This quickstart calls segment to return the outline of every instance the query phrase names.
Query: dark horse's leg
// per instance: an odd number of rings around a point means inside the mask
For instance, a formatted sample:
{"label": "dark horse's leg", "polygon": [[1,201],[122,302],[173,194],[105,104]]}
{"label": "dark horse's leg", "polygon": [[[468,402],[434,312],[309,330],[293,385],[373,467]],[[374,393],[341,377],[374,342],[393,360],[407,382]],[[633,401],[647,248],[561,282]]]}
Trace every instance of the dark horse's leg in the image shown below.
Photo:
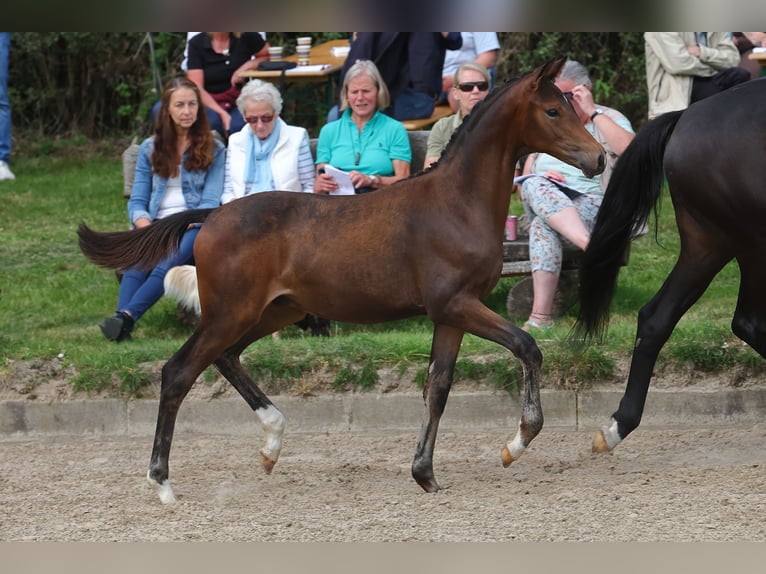
{"label": "dark horse's leg", "polygon": [[610,424],[599,430],[594,438],[592,452],[610,452],[631,432],[639,426],[644,408],[651,377],[658,354],[670,336],[679,320],[704,292],[714,277],[731,258],[727,255],[704,247],[702,238],[696,237],[697,241],[685,243],[678,261],[658,293],[638,312],[637,331],[626,389],[617,411],[613,414]]}
{"label": "dark horse's leg", "polygon": [[266,435],[266,445],[261,451],[261,464],[269,473],[278,459],[284,427],[284,417],[246,374],[239,361],[239,355],[252,342],[297,320],[303,314],[287,309],[278,310],[271,306],[262,315],[261,320],[228,349],[220,349],[221,342],[227,340],[222,333],[236,332],[237,325],[227,320],[225,313],[217,314],[213,321],[203,321],[197,329],[182,347],[163,367],[161,393],[155,438],[147,478],[150,483],[157,487],[162,503],[173,503],[175,498],[169,479],[169,455],[178,411],[182,402],[196,379],[206,367],[215,361],[216,367],[241,394],[258,416]]}
{"label": "dark horse's leg", "polygon": [[[503,447],[501,456],[503,465],[507,467],[521,455],[543,426],[543,418],[539,390],[539,378],[542,356],[534,340],[529,334],[514,326],[482,304],[478,299],[464,297],[453,300],[440,314],[438,326],[435,330],[431,361],[427,383],[424,393],[427,409],[413,465],[413,477],[428,493],[439,489],[434,477],[432,467],[432,457],[439,419],[444,409],[452,378],[452,374],[463,331],[498,343],[510,350],[522,363],[524,380],[522,412],[516,436]],[[446,324],[454,326],[449,329]]]}
{"label": "dark horse's leg", "polygon": [[763,293],[763,287],[766,283],[766,268],[762,262],[763,253],[759,251],[752,256],[739,258],[741,281],[737,305],[732,323],[732,331],[762,356],[766,358],[766,298]]}
{"label": "dark horse's leg", "polygon": [[412,475],[418,484],[427,492],[435,492],[439,490],[439,486],[435,479],[433,471],[433,455],[439,423],[445,407],[451,386],[455,364],[464,331],[438,323],[434,328],[429,368],[423,392],[426,409],[412,467]]}

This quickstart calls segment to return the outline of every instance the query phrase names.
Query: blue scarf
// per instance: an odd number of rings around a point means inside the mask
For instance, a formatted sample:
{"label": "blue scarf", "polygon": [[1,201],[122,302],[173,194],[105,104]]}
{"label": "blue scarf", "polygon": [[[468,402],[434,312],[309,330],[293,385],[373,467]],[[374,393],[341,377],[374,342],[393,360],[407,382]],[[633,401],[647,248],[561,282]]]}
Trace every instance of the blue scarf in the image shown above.
{"label": "blue scarf", "polygon": [[245,152],[248,159],[245,177],[245,185],[250,184],[249,194],[267,191],[275,189],[270,163],[270,159],[279,138],[280,128],[280,120],[276,118],[274,128],[269,136],[264,140],[260,140],[255,134],[252,129],[249,129],[249,136],[246,141],[246,147]]}

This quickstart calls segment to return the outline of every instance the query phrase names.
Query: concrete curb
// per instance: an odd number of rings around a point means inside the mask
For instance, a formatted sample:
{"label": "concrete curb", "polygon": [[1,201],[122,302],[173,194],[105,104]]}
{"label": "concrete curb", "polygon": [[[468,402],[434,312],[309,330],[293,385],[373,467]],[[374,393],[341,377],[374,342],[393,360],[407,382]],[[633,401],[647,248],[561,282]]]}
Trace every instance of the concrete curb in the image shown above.
{"label": "concrete curb", "polygon": [[[154,433],[158,400],[77,400],[48,403],[19,400],[0,401],[0,437],[20,437],[40,435],[68,435],[72,434],[150,436]],[[289,396],[275,396],[271,398],[286,416],[288,433],[418,431],[424,414],[422,398],[419,393],[367,394],[351,393],[304,398]],[[766,388],[717,390],[650,390],[642,426],[715,426],[759,423],[766,414]],[[541,394],[546,426],[576,430],[594,429],[608,422],[622,395],[622,390],[560,391],[541,390]],[[480,391],[451,393],[440,428],[444,430],[499,428],[516,429],[521,406],[520,399],[501,392]],[[206,400],[186,400],[180,409],[176,431],[212,434],[256,434],[260,432],[256,419],[245,402],[237,397]]]}

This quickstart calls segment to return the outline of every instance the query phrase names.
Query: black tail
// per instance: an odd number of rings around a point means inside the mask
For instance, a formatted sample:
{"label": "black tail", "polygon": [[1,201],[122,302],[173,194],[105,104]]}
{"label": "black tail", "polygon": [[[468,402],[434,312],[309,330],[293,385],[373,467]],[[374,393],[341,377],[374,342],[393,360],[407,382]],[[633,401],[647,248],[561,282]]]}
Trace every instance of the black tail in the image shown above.
{"label": "black tail", "polygon": [[78,228],[79,246],[84,255],[98,265],[113,269],[126,269],[134,266],[144,269],[152,269],[173,250],[176,249],[183,234],[190,224],[204,222],[215,209],[189,210],[158,220],[146,227],[120,232],[97,232],[90,229],[82,222]]}
{"label": "black tail", "polygon": [[644,125],[616,163],[614,171],[610,179],[588,246],[581,264],[579,296],[580,308],[574,331],[575,338],[588,340],[602,338],[609,321],[609,309],[615,290],[621,262],[633,235],[645,225],[652,208],[656,209],[664,183],[663,158],[668,139],[683,112],[677,111],[662,115]]}

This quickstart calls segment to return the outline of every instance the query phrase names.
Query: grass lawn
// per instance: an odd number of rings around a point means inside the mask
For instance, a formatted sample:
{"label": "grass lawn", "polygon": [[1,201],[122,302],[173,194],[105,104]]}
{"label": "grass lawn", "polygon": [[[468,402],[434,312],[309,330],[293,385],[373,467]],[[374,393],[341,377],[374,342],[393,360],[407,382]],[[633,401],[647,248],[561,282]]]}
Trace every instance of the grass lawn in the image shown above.
{"label": "grass lawn", "polygon": [[[101,153],[74,153],[67,149],[19,157],[13,165],[17,180],[0,182],[0,253],[3,263],[0,278],[0,384],[13,384],[13,364],[23,361],[41,366],[40,382],[47,376],[42,366],[55,363],[72,373],[70,381],[77,389],[107,391],[129,396],[140,395],[141,389],[158,376],[156,366],[173,354],[192,331],[178,320],[174,303],[163,299],[142,318],[130,343],[118,345],[105,340],[96,325],[115,310],[118,286],[113,272],[91,265],[78,250],[76,228],[82,220],[95,230],[117,230],[127,228],[126,201],[122,194],[121,160],[115,148]],[[370,388],[377,383],[378,369],[384,367],[404,373],[416,368],[418,381],[424,378],[431,342],[431,326],[424,318],[368,326],[333,323],[331,338],[313,338],[294,326],[284,331],[280,340],[262,339],[246,350],[244,362],[268,392],[296,386],[320,370],[337,390]],[[545,358],[545,386],[579,387],[612,377],[616,361],[628,359],[633,342],[636,312],[656,292],[672,266],[679,246],[670,201],[664,201],[660,222],[660,245],[649,235],[634,241],[629,265],[622,270],[607,341],[574,355],[563,342],[575,318],[573,310],[538,341]],[[738,288],[738,269],[733,262],[718,276],[706,294],[682,320],[659,359],[714,372],[742,366],[750,373],[761,373],[763,360],[732,335],[729,326]],[[498,345],[467,335],[463,343],[456,380],[477,380],[497,388],[515,389],[521,374],[518,361]],[[515,279],[502,279],[487,300],[488,305],[505,316],[505,296]],[[210,381],[216,374],[211,370],[202,377]],[[516,197],[512,209],[520,208]]]}

